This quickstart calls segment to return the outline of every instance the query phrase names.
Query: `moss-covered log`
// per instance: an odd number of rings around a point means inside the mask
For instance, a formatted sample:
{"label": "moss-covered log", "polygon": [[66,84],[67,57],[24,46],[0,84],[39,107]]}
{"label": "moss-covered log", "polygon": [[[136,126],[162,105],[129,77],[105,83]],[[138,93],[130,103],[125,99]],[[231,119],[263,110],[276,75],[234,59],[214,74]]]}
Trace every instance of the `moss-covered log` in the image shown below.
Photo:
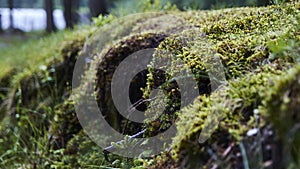
{"label": "moss-covered log", "polygon": [[[48,63],[37,72],[27,74],[26,70],[15,76],[6,105],[11,124],[7,125],[7,121],[2,121],[0,145],[4,147],[9,141],[16,142],[27,149],[15,157],[19,164],[29,151],[34,153],[25,162],[34,166],[38,165],[34,160],[41,159],[38,163],[47,167],[85,168],[89,166],[106,165],[113,167],[125,167],[125,163],[136,167],[171,168],[296,168],[300,166],[299,125],[299,73],[300,53],[299,49],[300,39],[299,13],[300,5],[298,1],[285,4],[258,8],[238,8],[207,11],[170,12],[134,15],[99,28],[87,43],[83,51],[88,50],[92,60],[91,67],[97,67],[95,75],[86,69],[86,74],[96,81],[97,102],[103,114],[112,127],[121,132],[131,135],[146,127],[149,132],[145,135],[154,135],[164,131],[176,121],[177,131],[169,150],[151,159],[137,160],[118,157],[110,155],[110,159],[119,159],[112,163],[106,161],[99,147],[85,135],[77,119],[73,101],[69,98],[71,90],[70,86],[75,63],[83,46],[84,38],[76,39],[64,45],[59,55],[64,59]],[[133,53],[146,48],[155,48],[159,51],[166,51],[172,54],[172,63],[183,62],[191,71],[195,77],[200,95],[191,104],[180,110],[178,104],[180,89],[178,85],[171,80],[178,69],[170,66],[165,73],[155,70],[153,65],[149,64],[149,69],[139,74],[132,80],[130,98],[133,102],[150,97],[151,90],[156,88],[164,82],[168,82],[164,90],[168,100],[164,113],[155,120],[142,125],[127,122],[126,118],[118,114],[111,97],[111,79],[118,65],[127,57]],[[209,77],[210,50],[223,65],[227,83],[220,83],[219,90],[211,91],[212,83]],[[211,137],[203,143],[199,138],[208,121],[213,124],[216,111],[221,121],[213,129]],[[139,108],[149,111],[160,111],[151,103]],[[11,158],[12,154],[1,156],[1,160]],[[153,60],[162,58],[155,52]],[[13,150],[12,145],[0,151]],[[165,103],[162,98],[155,101]],[[29,141],[30,142],[19,141],[18,138]],[[0,102],[5,99],[0,96]],[[7,83],[2,82],[6,88]]]}

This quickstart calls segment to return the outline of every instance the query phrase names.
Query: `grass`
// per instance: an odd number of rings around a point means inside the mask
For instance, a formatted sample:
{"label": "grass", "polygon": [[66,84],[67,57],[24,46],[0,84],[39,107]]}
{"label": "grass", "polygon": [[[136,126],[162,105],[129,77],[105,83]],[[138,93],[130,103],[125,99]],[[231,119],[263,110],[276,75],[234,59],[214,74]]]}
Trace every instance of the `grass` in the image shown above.
{"label": "grass", "polygon": [[[30,35],[29,38],[25,38],[14,36],[9,39],[5,38],[1,38],[0,42],[1,42],[7,46],[0,48],[0,81],[11,72],[19,72],[25,70],[23,69],[28,69],[27,73],[28,72],[33,72],[37,70],[41,66],[51,61],[56,59],[60,60],[62,59],[60,53],[61,47],[64,41],[71,41],[71,40],[82,36],[86,36],[91,29],[87,29],[86,27],[82,29],[78,29],[74,31],[67,30],[47,35],[43,35],[38,38],[37,35]],[[36,33],[40,36],[42,34]]]}
{"label": "grass", "polygon": [[[55,151],[50,146],[49,132],[45,121],[51,121],[55,110],[55,106],[59,105],[62,100],[57,94],[59,90],[55,73],[52,72],[54,79],[50,79],[49,72],[47,68],[67,59],[65,51],[67,46],[69,50],[74,50],[75,46],[69,46],[72,42],[85,39],[91,32],[94,27],[85,27],[72,30],[67,30],[47,35],[42,32],[36,32],[23,35],[5,35],[0,40],[0,44],[6,44],[0,48],[0,87],[9,87],[9,92],[3,94],[2,100],[15,100],[13,107],[17,110],[13,116],[5,116],[7,113],[5,108],[0,107],[0,114],[6,117],[0,120],[0,168],[35,168],[38,166],[49,166],[53,163],[52,159],[58,154],[49,155],[49,152]],[[26,98],[23,93],[37,91],[37,95],[31,94],[32,98]],[[21,101],[24,99],[31,103],[27,105]],[[6,142],[12,143],[11,146],[5,146]],[[27,88],[22,88],[22,79],[24,84]],[[5,86],[8,79],[10,86]],[[15,91],[21,95],[14,96]],[[12,97],[9,93],[13,93]],[[6,105],[4,101],[2,105]],[[41,90],[42,87],[45,91]]]}

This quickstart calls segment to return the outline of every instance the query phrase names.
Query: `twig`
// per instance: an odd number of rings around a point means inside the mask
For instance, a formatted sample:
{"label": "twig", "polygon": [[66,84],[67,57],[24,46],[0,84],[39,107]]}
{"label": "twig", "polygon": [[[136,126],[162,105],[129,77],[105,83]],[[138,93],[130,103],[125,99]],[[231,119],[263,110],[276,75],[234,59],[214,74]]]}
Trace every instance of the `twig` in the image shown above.
{"label": "twig", "polygon": [[224,158],[230,153],[232,149],[235,145],[235,142],[231,143],[227,149],[222,153],[222,157]]}
{"label": "twig", "polygon": [[[104,148],[103,152],[106,160],[109,161],[108,154],[111,152],[115,151],[115,149],[116,149],[114,145],[110,145],[112,146],[109,146],[105,148]],[[145,129],[131,136],[129,136],[129,141],[130,141],[144,134],[147,130],[148,129]],[[122,139],[121,141],[116,142],[116,144],[120,145],[122,143]]]}

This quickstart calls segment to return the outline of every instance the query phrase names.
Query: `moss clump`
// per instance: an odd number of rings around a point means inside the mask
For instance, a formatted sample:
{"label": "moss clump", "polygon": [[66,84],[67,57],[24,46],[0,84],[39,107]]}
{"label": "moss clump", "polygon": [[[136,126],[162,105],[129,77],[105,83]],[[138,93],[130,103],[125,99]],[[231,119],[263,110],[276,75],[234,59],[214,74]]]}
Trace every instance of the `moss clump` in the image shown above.
{"label": "moss clump", "polygon": [[[294,60],[285,55],[280,58],[271,56],[274,48],[270,47],[269,43],[284,38],[288,38],[297,41],[299,32],[297,24],[298,20],[298,3],[291,3],[286,5],[261,8],[252,8],[230,9],[214,11],[194,11],[172,15],[182,18],[186,25],[177,30],[172,28],[151,25],[153,19],[158,22],[168,14],[163,14],[134,22],[138,27],[124,25],[128,28],[125,32],[112,36],[113,41],[125,35],[133,34],[118,42],[114,45],[103,52],[104,47],[100,45],[101,53],[95,60],[93,64],[98,66],[97,82],[100,87],[99,98],[100,107],[106,111],[116,112],[108,93],[102,93],[110,84],[110,78],[118,63],[131,52],[144,48],[139,47],[150,37],[133,33],[143,31],[150,32],[158,28],[164,33],[168,30],[177,32],[158,43],[158,50],[172,52],[172,64],[181,59],[193,72],[201,95],[195,102],[179,113],[178,133],[173,142],[174,156],[169,158],[174,160],[174,166],[187,167],[208,167],[215,162],[225,167],[226,160],[232,161],[226,167],[242,167],[244,163],[242,157],[233,155],[237,153],[241,153],[240,144],[252,139],[245,136],[248,131],[256,127],[266,128],[267,120],[263,120],[257,127],[253,111],[260,106],[265,98],[260,94],[273,86],[268,81],[274,77],[279,76],[295,65]],[[169,83],[165,89],[168,100],[167,109],[162,116],[147,125],[151,135],[165,130],[175,121],[178,111],[179,87],[174,83]],[[225,77],[229,82],[228,86],[223,86],[222,90],[211,93],[211,82],[208,76],[209,58],[207,53],[211,52],[219,58],[224,67]],[[171,80],[177,69],[170,67],[165,74],[155,70],[150,66],[147,82],[147,86],[143,90],[145,99],[150,96],[150,90],[157,88],[161,83]],[[221,115],[216,117],[222,119],[219,126],[215,126],[216,131],[206,143],[199,143],[199,135],[207,121],[215,124],[215,119],[210,116],[212,110]],[[233,150],[230,154],[234,157],[221,161],[210,160],[215,152],[219,157],[230,145]],[[114,126],[120,130],[119,121],[114,114],[110,119]],[[136,50],[127,48],[124,55],[125,48],[129,46],[125,43],[138,45]],[[105,62],[114,63],[111,67]],[[159,60],[159,54],[153,58]],[[160,111],[153,106],[153,111]],[[261,161],[265,162],[270,159],[266,158]],[[131,129],[132,134],[136,133]],[[151,104],[147,106],[151,109]]]}
{"label": "moss clump", "polygon": [[[64,58],[62,62],[57,62],[53,61],[49,66],[44,65],[40,66],[40,72],[35,72],[30,76],[26,76],[26,72],[19,80],[14,82],[15,88],[11,92],[10,104],[8,105],[8,109],[12,119],[12,122],[20,123],[20,127],[24,126],[31,127],[26,125],[21,122],[23,117],[30,118],[26,120],[28,120],[31,122],[37,122],[44,126],[49,126],[49,119],[52,119],[54,115],[54,111],[55,107],[68,98],[68,95],[70,95],[70,88],[72,76],[77,54],[81,49],[84,43],[83,39],[79,39],[71,42],[65,42],[69,44],[63,44],[64,48],[61,52],[62,57]],[[41,118],[38,116],[42,116],[44,120],[37,120]],[[41,125],[35,124],[33,126],[39,126]]]}
{"label": "moss clump", "polygon": [[271,88],[274,90],[268,90],[261,94],[265,97],[259,110],[266,120],[269,121],[277,133],[280,144],[283,147],[280,147],[283,151],[281,155],[283,159],[282,160],[286,166],[299,166],[300,158],[299,153],[300,149],[299,120],[300,106],[299,108],[300,96],[299,97],[300,90],[299,86],[300,72],[300,68],[298,64],[296,67],[288,71],[282,76],[275,77],[270,81],[275,85]]}
{"label": "moss clump", "polygon": [[[278,71],[273,71],[269,69],[263,69],[261,73],[256,74],[252,73],[247,74],[246,77],[238,78],[230,82],[228,86],[222,90],[213,93],[209,96],[205,95],[201,96],[189,107],[183,110],[179,118],[178,124],[178,133],[173,142],[175,157],[186,162],[180,165],[192,167],[195,165],[198,167],[205,166],[211,155],[208,153],[209,149],[213,150],[216,154],[230,146],[232,143],[243,140],[246,133],[251,129],[257,127],[254,120],[253,110],[257,109],[263,99],[259,94],[272,87],[272,84],[268,81],[282,72]],[[211,129],[213,133],[211,137],[204,143],[200,143],[200,134],[203,130],[205,125],[212,123],[216,125],[215,120],[220,120],[219,125],[213,126]],[[235,159],[238,164],[227,164],[233,167],[237,167],[243,163],[240,159]],[[193,164],[193,158],[201,156],[201,160]]]}
{"label": "moss clump", "polygon": [[1,79],[0,84],[1,88],[0,89],[0,121],[2,121],[2,120],[5,116],[6,115],[5,111],[6,109],[7,103],[6,99],[9,92],[10,82],[10,76],[9,74],[7,75]]}
{"label": "moss clump", "polygon": [[[157,34],[147,33],[149,34],[136,35],[127,38],[117,44],[111,48],[109,50],[102,59],[103,61],[98,63],[97,80],[98,100],[100,109],[103,114],[115,129],[119,131],[123,131],[124,127],[120,125],[125,119],[120,116],[114,106],[112,98],[110,91],[111,87],[111,81],[113,74],[120,62],[130,55],[137,51],[144,49],[157,47],[162,40],[167,36],[163,34]],[[141,81],[140,80],[131,85],[136,85],[136,92],[139,92],[139,86],[143,86],[146,82]],[[137,133],[139,128],[137,130],[131,131],[127,134],[132,134]],[[131,98],[134,100],[139,100],[141,96],[135,94],[137,98]]]}
{"label": "moss clump", "polygon": [[[177,125],[178,132],[173,144],[174,152],[174,158],[177,159],[177,165],[184,168],[211,167],[211,159],[215,155],[222,157],[222,151],[234,144],[232,153],[241,153],[239,146],[248,139],[245,135],[250,130],[258,127],[262,129],[266,127],[268,120],[265,119],[257,126],[253,112],[262,104],[266,98],[260,94],[268,90],[272,90],[272,85],[269,81],[294,66],[298,57],[297,53],[298,49],[297,45],[299,41],[298,12],[298,4],[291,3],[284,6],[274,6],[256,9],[244,8],[240,11],[232,10],[223,10],[208,12],[191,12],[195,17],[184,15],[190,23],[194,23],[198,28],[198,34],[204,33],[205,41],[201,42],[201,38],[191,38],[194,34],[190,35],[186,34],[175,35],[175,38],[169,37],[159,46],[159,49],[172,51],[176,57],[175,60],[179,58],[183,60],[192,70],[195,75],[200,93],[204,94],[197,99],[193,104],[180,112],[179,119]],[[202,49],[207,49],[206,43],[212,44],[209,46],[221,60],[225,69],[225,75],[230,84],[224,88],[211,94],[209,90],[205,90],[202,86],[210,88],[210,82],[200,77],[207,76],[208,73],[207,68],[209,66],[206,61],[208,52]],[[210,139],[202,144],[199,139],[200,134],[206,124],[216,124],[217,120],[221,120],[220,124],[211,128],[216,130]],[[225,159],[218,159],[215,163],[232,168],[244,167],[242,158],[236,156],[228,160],[235,161],[227,165]],[[268,43],[281,40],[279,39],[287,39],[294,43],[286,43],[286,47],[280,52],[276,52],[282,57],[272,57],[275,48],[282,45],[276,44],[272,49]],[[149,90],[155,79],[150,79],[155,76],[151,71],[148,80]],[[160,121],[169,121],[174,118],[174,115],[166,119],[161,117]],[[265,162],[271,159],[266,157],[261,161]],[[273,166],[283,162],[273,162]],[[197,21],[202,23],[204,24],[198,25]],[[177,103],[172,102],[170,106]],[[172,74],[173,69],[168,74]],[[175,114],[176,110],[171,113]],[[211,115],[215,113],[218,115]]]}
{"label": "moss clump", "polygon": [[[40,66],[36,65],[29,67],[25,67],[23,71],[16,70],[13,75],[9,76],[9,90],[4,97],[5,101],[5,105],[1,109],[1,114],[5,116],[1,123],[1,130],[0,153],[4,155],[1,159],[4,166],[19,167],[25,164],[32,167],[41,166],[50,166],[49,161],[55,155],[48,152],[56,148],[62,146],[53,143],[55,132],[52,130],[57,127],[53,119],[58,113],[57,109],[63,109],[62,103],[69,98],[71,90],[71,82],[74,66],[79,52],[83,46],[85,38],[91,31],[83,31],[81,35],[75,38],[68,38],[55,48],[50,48],[44,53],[39,54],[45,57],[44,55],[54,53],[51,58],[47,58]],[[62,114],[59,119],[65,123],[73,123]],[[41,40],[37,47],[45,45],[49,42]],[[77,120],[71,126],[72,129],[79,127]],[[63,139],[70,139],[69,136],[63,136]],[[72,111],[69,106],[67,111]],[[49,133],[50,127],[53,133]],[[34,49],[36,52],[41,49]],[[31,62],[35,63],[35,59]],[[53,40],[53,37],[48,38]]]}

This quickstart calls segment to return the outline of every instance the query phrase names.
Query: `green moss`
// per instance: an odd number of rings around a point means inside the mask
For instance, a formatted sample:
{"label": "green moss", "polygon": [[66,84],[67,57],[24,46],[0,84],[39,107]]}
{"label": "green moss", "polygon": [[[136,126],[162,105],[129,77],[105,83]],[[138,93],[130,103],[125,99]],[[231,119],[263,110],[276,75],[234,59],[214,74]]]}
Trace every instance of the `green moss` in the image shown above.
{"label": "green moss", "polygon": [[[274,6],[256,9],[244,8],[240,11],[232,10],[227,10],[207,12],[191,12],[195,17],[184,15],[192,23],[196,24],[201,21],[199,33],[204,30],[206,40],[201,42],[202,38],[195,38],[187,33],[168,38],[158,47],[163,50],[172,51],[176,57],[174,60],[180,58],[192,69],[198,83],[199,88],[205,95],[200,96],[193,104],[180,112],[179,119],[177,123],[178,132],[173,144],[174,152],[174,158],[178,160],[181,167],[203,167],[211,155],[208,152],[210,146],[214,145],[220,148],[224,147],[228,147],[230,143],[244,140],[246,132],[256,127],[253,111],[261,105],[265,98],[261,94],[268,90],[272,90],[272,84],[270,80],[276,77],[295,65],[298,57],[298,37],[299,30],[298,23],[299,19],[297,15],[298,7],[294,4],[288,4],[285,6]],[[207,49],[206,43],[212,44],[209,47],[213,49],[220,58],[225,68],[225,72],[229,85],[222,90],[213,93],[209,95],[202,86],[208,86],[204,79],[199,77],[207,76],[207,62],[205,62],[208,53],[201,49]],[[198,139],[206,121],[213,123],[219,116],[212,116],[212,119],[207,119],[213,111],[220,114],[221,121],[219,125],[212,128],[216,130],[210,139],[204,144],[200,144]],[[287,43],[285,48],[280,52],[276,53],[282,57],[280,59],[271,57],[275,52],[275,48],[282,45],[278,43],[272,49],[268,43],[274,41],[279,41],[284,38],[294,43]],[[148,90],[146,90],[146,97],[151,86],[155,86],[155,74],[150,72],[148,83]],[[260,124],[260,127],[264,126],[268,120],[264,119]],[[162,117],[161,121],[169,121],[174,115],[166,119]],[[184,38],[188,39],[188,43],[184,43]],[[172,74],[174,70],[170,70],[169,74]],[[172,101],[171,105],[177,104]],[[194,158],[199,159],[196,163]],[[176,110],[171,113],[175,114]],[[202,160],[199,161],[200,156]]]}
{"label": "green moss", "polygon": [[60,44],[66,41],[71,41],[77,39],[84,38],[91,32],[91,28],[80,29],[82,30],[70,31],[64,31],[37,39],[29,40],[25,43],[19,43],[14,46],[7,48],[1,48],[1,50],[0,82],[3,77],[11,72],[10,76],[23,72],[24,69],[28,69],[29,72],[39,71],[39,66],[43,64],[48,63],[55,59],[61,61],[62,59],[59,54],[62,46]]}
{"label": "green moss", "polygon": [[[16,116],[23,117],[27,111],[36,112],[38,117],[39,113],[43,114],[43,112],[49,115],[44,115],[51,119],[53,116],[54,107],[65,99],[63,96],[65,97],[70,94],[70,88],[72,76],[77,54],[81,49],[83,45],[83,40],[79,39],[71,42],[66,42],[62,51],[61,52],[62,61],[61,62],[53,60],[48,66],[44,65],[40,66],[40,70],[35,72],[24,71],[14,77],[10,93],[9,102],[7,106],[8,110],[11,115]],[[48,107],[51,111],[49,113]]]}
{"label": "green moss", "polygon": [[268,90],[263,93],[262,94],[264,98],[263,105],[260,106],[260,110],[261,114],[265,117],[267,121],[270,121],[273,127],[278,133],[279,138],[282,146],[283,152],[283,161],[288,165],[293,165],[289,162],[293,162],[297,165],[299,165],[300,159],[299,152],[300,148],[299,125],[300,102],[299,97],[300,90],[299,85],[300,73],[300,69],[299,64],[298,66],[288,71],[282,76],[274,77],[271,81],[274,85],[271,90]]}
{"label": "green moss", "polygon": [[[220,114],[221,120],[219,126],[214,126],[214,128],[218,130],[214,133],[217,135],[221,132],[229,134],[228,139],[237,141],[241,140],[245,133],[250,129],[255,127],[253,121],[249,121],[251,116],[253,116],[253,110],[258,107],[261,103],[262,98],[259,94],[272,86],[268,81],[282,72],[278,71],[273,71],[268,68],[264,68],[259,74],[250,73],[243,77],[230,81],[228,86],[211,94],[210,96],[206,95],[201,96],[190,106],[182,110],[182,112],[179,117],[181,119],[177,122],[178,133],[174,140],[174,150],[178,152],[189,152],[187,146],[193,148],[198,145],[198,150],[201,152],[201,145],[198,140],[201,132],[204,126],[204,122],[207,120],[214,120],[206,118],[218,117],[217,115],[213,116],[212,113]],[[212,143],[221,139],[213,136],[208,140],[208,144]],[[270,71],[267,73],[264,71]],[[205,151],[201,153],[205,154]]]}
{"label": "green moss", "polygon": [[[288,154],[284,162],[280,160],[272,165],[299,166],[299,106],[299,79],[300,75],[299,60],[299,3],[294,2],[278,6],[272,6],[261,8],[243,8],[208,11],[171,12],[135,15],[115,21],[111,18],[101,19],[98,24],[102,27],[96,32],[93,28],[94,35],[86,43],[86,49],[94,59],[91,65],[97,70],[87,70],[86,75],[96,79],[99,105],[111,124],[120,131],[126,129],[126,134],[135,134],[140,128],[147,127],[150,135],[164,131],[176,121],[178,132],[172,144],[172,154],[165,153],[150,160],[135,160],[109,155],[111,161],[106,161],[101,149],[85,135],[77,120],[73,102],[68,99],[71,91],[70,83],[75,62],[90,29],[78,37],[72,37],[61,44],[50,38],[51,44],[34,42],[35,49],[41,48],[47,52],[33,51],[34,56],[44,53],[37,60],[33,59],[34,66],[22,66],[21,70],[14,68],[7,71],[14,70],[17,75],[12,78],[9,101],[5,102],[7,96],[1,97],[8,108],[9,114],[0,125],[0,152],[4,153],[0,160],[9,166],[22,167],[21,161],[33,168],[39,166],[57,168],[92,168],[96,166],[123,167],[139,167],[150,164],[154,168],[212,168],[215,164],[222,168],[245,168],[243,159],[236,154],[241,154],[241,147],[245,144],[252,146],[261,143],[246,135],[249,130],[258,128],[260,132],[276,131],[277,138],[267,139]],[[114,106],[110,94],[110,85],[112,76],[119,63],[129,55],[142,49],[158,47],[153,62],[149,66],[148,75],[142,77],[142,83],[134,78],[134,91],[142,94],[137,98],[149,98],[151,90],[166,82],[161,88],[165,92],[155,101],[166,104],[164,113],[157,119],[142,126],[128,125],[125,119],[121,119]],[[201,95],[192,103],[180,111],[180,88],[173,80],[181,78],[175,76],[183,69],[176,69],[178,63],[184,63],[194,75]],[[211,91],[211,82],[208,75],[210,68],[214,66],[218,57],[224,68],[219,69],[220,77],[224,74],[228,83],[219,82],[223,85],[216,91]],[[153,63],[160,59],[160,52],[171,52],[170,66],[163,72],[154,69]],[[213,134],[205,143],[200,142],[199,137],[207,124],[214,124],[220,119],[219,125],[212,126]],[[153,113],[160,112],[162,107],[155,107],[155,102],[147,105]],[[261,168],[261,162],[267,162],[275,159],[265,156],[257,165]],[[10,141],[16,144],[4,148]],[[262,152],[268,145],[263,141]],[[259,112],[259,123],[254,112]],[[281,120],[288,121],[287,125],[282,125]],[[280,147],[279,143],[283,145],[292,145],[290,149],[286,146]],[[1,87],[9,85],[1,81]],[[25,53],[32,48],[21,50]],[[31,143],[24,142],[27,138]],[[31,58],[26,54],[25,59]],[[15,166],[13,162],[20,164]],[[106,22],[111,24],[106,26]]]}
{"label": "green moss", "polygon": [[[113,74],[120,62],[125,58],[135,52],[143,49],[152,48],[156,47],[165,37],[167,35],[161,34],[157,34],[148,33],[140,35],[136,35],[129,37],[124,38],[124,40],[120,42],[111,48],[107,54],[102,58],[102,62],[95,62],[98,64],[97,81],[98,98],[99,106],[103,114],[107,115],[107,119],[111,124],[113,126],[118,130],[123,130],[124,126],[120,126],[120,123],[122,123],[121,116],[118,115],[113,103],[110,92],[110,85]],[[143,81],[139,82],[135,82],[137,86],[143,86]],[[139,131],[130,131],[132,135],[133,134]],[[133,99],[138,99],[137,97]]]}
{"label": "green moss", "polygon": [[[36,45],[32,45],[29,49],[27,45],[22,46],[27,49],[21,49],[19,52],[23,54],[19,57],[23,59],[27,58],[30,61],[28,54],[20,51],[33,50],[31,64],[33,65],[20,64],[18,68],[23,68],[23,70],[18,70],[14,71],[14,75],[8,75],[9,84],[5,86],[2,82],[0,87],[9,87],[9,89],[4,97],[3,108],[1,106],[1,115],[5,116],[1,124],[1,133],[4,138],[1,142],[0,150],[1,154],[8,152],[7,156],[2,157],[0,161],[7,162],[6,166],[20,166],[24,164],[40,166],[49,166],[49,160],[52,156],[47,153],[56,145],[52,144],[52,136],[48,138],[50,126],[53,125],[53,117],[60,114],[56,110],[63,105],[62,103],[67,99],[71,91],[71,81],[76,58],[83,45],[86,36],[90,33],[90,29],[84,30],[81,35],[76,37],[65,37],[75,32],[66,32],[67,35],[63,36],[59,34],[37,42],[31,42]],[[15,156],[15,161],[11,164],[8,159]],[[40,161],[35,163],[31,161],[36,161],[37,155],[40,155]],[[72,123],[72,121],[65,120],[64,122]],[[10,147],[5,145],[13,143]],[[73,127],[78,125],[78,121]],[[54,41],[55,37],[59,40]],[[60,38],[66,38],[64,41]],[[56,43],[54,46],[52,43]]]}

